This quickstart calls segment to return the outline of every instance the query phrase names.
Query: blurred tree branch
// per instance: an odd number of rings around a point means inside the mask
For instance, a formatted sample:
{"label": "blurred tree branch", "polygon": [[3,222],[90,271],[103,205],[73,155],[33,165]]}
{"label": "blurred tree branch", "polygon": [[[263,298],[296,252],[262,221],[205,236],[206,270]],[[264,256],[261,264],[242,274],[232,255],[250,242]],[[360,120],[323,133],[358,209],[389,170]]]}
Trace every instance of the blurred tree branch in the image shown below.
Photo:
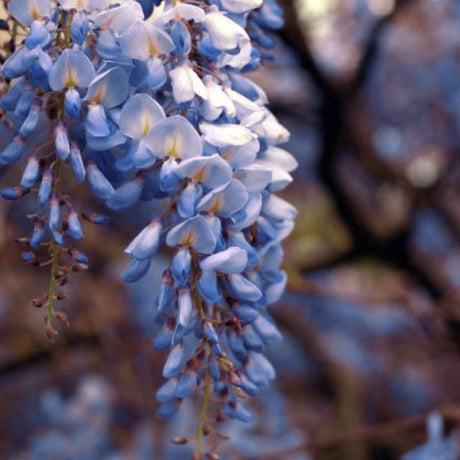
{"label": "blurred tree branch", "polygon": [[[338,254],[336,259],[331,260],[330,265],[353,261],[363,257],[370,257],[380,260],[384,263],[402,268],[411,274],[430,294],[434,298],[439,298],[442,294],[442,288],[429,277],[412,256],[409,241],[411,228],[405,227],[382,239],[374,234],[366,225],[355,208],[353,201],[349,199],[337,175],[337,162],[341,154],[341,147],[352,146],[351,150],[357,160],[367,171],[372,173],[369,162],[370,154],[364,154],[347,122],[349,110],[369,77],[379,53],[380,38],[386,27],[404,10],[417,2],[417,0],[397,0],[393,11],[375,22],[368,35],[362,56],[354,76],[347,82],[336,84],[330,81],[315,60],[298,19],[295,9],[290,2],[284,0],[287,26],[281,33],[283,41],[295,52],[301,66],[308,74],[321,95],[319,113],[322,142],[322,148],[318,168],[319,178],[330,194],[335,204],[335,208],[343,221],[350,230],[353,238],[352,248],[346,254]],[[399,183],[407,189],[412,188],[405,178],[397,177],[380,162],[376,166],[374,155],[372,159],[379,172],[386,180]],[[411,211],[416,210],[417,203]],[[415,194],[419,191],[410,190]]]}
{"label": "blurred tree branch", "polygon": [[[444,309],[445,304],[451,304],[449,299],[452,294],[427,267],[426,262],[415,256],[411,244],[411,224],[418,209],[427,205],[435,208],[442,215],[445,222],[454,235],[460,235],[455,220],[449,213],[441,199],[442,178],[431,188],[424,190],[417,189],[403,176],[399,175],[390,169],[373,154],[370,140],[366,141],[367,149],[359,142],[350,122],[350,109],[354,105],[369,77],[379,56],[382,34],[397,16],[415,4],[419,0],[396,0],[393,11],[375,22],[371,28],[364,46],[364,51],[353,76],[348,81],[336,83],[329,79],[316,61],[293,4],[287,0],[282,0],[285,8],[287,25],[280,34],[286,45],[294,51],[300,65],[307,73],[320,95],[318,112],[322,145],[318,165],[318,177],[331,196],[339,216],[349,230],[353,240],[350,250],[339,254],[317,267],[308,266],[308,271],[315,271],[366,258],[375,259],[387,265],[401,268],[411,276],[437,303],[443,310],[443,317],[453,343],[460,348],[460,319],[453,309]],[[344,148],[349,148],[353,157],[376,182],[381,183],[398,184],[412,199],[406,224],[383,237],[377,235],[369,228],[357,209],[356,204],[346,193],[346,184],[342,183],[338,175],[339,164]],[[313,291],[315,286],[308,286],[308,290]]]}

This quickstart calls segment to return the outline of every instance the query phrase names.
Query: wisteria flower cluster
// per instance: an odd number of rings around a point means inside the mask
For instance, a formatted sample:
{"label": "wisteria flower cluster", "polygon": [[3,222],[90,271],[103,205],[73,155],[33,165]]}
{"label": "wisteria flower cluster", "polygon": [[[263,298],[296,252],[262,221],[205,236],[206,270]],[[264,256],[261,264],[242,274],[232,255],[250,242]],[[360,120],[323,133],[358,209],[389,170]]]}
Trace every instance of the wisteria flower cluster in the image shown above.
{"label": "wisteria flower cluster", "polygon": [[153,343],[158,350],[170,349],[162,372],[166,381],[157,393],[159,418],[169,418],[177,412],[183,399],[196,393],[202,393],[202,411],[196,437],[196,458],[201,458],[201,442],[210,427],[207,411],[211,400],[218,404],[217,421],[230,417],[250,422],[254,416],[243,404],[246,395],[255,395],[275,377],[275,371],[264,354],[265,347],[281,337],[266,308],[280,298],[286,283],[286,274],[280,269],[283,255],[281,242],[292,230],[297,210],[275,193],[293,181],[290,173],[298,166],[291,155],[276,145],[288,141],[289,134],[266,107],[267,99],[262,89],[243,75],[270,57],[276,42],[269,31],[282,26],[282,15],[276,0],[135,1],[81,0],[11,0],[8,4],[9,17],[2,26],[11,30],[10,52],[2,66],[3,85],[0,103],[4,122],[3,137],[9,141],[0,155],[1,167],[26,159],[20,185],[3,189],[0,195],[12,201],[36,193],[36,212],[28,216],[34,222],[31,237],[18,239],[24,246],[23,259],[30,263],[52,269],[48,296],[34,301],[37,306],[46,305],[47,334],[54,336],[53,317],[67,322],[63,312],[54,310],[55,301],[64,298],[59,287],[67,282],[70,272],[87,269],[89,259],[74,246],[83,236],[82,219],[101,225],[107,219],[93,212],[80,212],[71,195],[74,181],[87,184],[94,195],[111,209],[117,211],[154,200],[160,210],[125,249],[131,261],[122,274],[124,282],[135,282],[146,274],[156,252],[165,245],[173,250],[170,266],[163,274],[155,317],[161,328]]}

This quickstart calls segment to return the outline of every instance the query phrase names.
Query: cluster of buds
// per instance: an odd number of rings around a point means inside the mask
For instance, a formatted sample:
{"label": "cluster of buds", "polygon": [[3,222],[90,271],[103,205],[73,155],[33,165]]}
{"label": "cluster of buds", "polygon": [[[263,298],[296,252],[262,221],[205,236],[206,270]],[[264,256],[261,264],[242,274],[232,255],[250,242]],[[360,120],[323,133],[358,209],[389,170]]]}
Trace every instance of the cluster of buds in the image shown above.
{"label": "cluster of buds", "polygon": [[[292,182],[291,172],[298,166],[293,156],[276,145],[288,141],[289,134],[267,108],[265,92],[243,74],[258,68],[261,61],[269,59],[276,43],[270,31],[282,26],[282,15],[276,0],[124,1],[114,5],[106,0],[10,0],[8,25],[26,35],[23,44],[13,51],[1,67],[6,91],[0,101],[8,144],[0,154],[0,165],[10,165],[27,157],[20,185],[4,189],[0,195],[13,201],[35,191],[38,197],[32,236],[21,240],[28,247],[22,257],[30,263],[51,266],[52,275],[48,297],[35,303],[48,303],[48,326],[54,313],[53,301],[60,298],[55,286],[66,282],[70,271],[86,268],[88,260],[73,244],[83,237],[81,218],[103,224],[104,216],[79,212],[70,197],[72,179],[88,185],[91,192],[109,208],[120,212],[133,205],[156,201],[156,213],[125,250],[131,260],[121,276],[127,282],[137,281],[148,272],[153,255],[164,245],[174,249],[169,268],[163,273],[155,318],[162,328],[154,341],[156,349],[170,349],[163,371],[166,381],[157,394],[160,418],[168,418],[176,413],[183,399],[198,392],[202,394],[202,411],[196,437],[196,458],[201,458],[201,439],[209,429],[208,404],[218,404],[216,421],[230,417],[250,422],[254,416],[243,403],[247,395],[255,395],[275,377],[275,370],[264,355],[265,347],[281,337],[266,308],[281,297],[286,283],[286,274],[280,268],[283,256],[281,242],[293,228],[296,210],[283,199],[273,194]],[[44,247],[50,257],[40,259],[38,252]]]}

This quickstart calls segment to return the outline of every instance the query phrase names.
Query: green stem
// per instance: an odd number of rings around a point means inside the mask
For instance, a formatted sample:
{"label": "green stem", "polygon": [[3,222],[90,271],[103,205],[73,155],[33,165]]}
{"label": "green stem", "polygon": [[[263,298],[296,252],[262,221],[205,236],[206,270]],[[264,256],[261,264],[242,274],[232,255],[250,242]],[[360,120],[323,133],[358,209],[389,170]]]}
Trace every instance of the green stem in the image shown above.
{"label": "green stem", "polygon": [[54,306],[54,302],[56,298],[56,277],[58,266],[58,256],[59,248],[57,244],[53,240],[52,245],[51,265],[50,280],[48,291],[47,304],[46,323],[47,327],[51,325],[51,320],[55,313]]}
{"label": "green stem", "polygon": [[209,404],[211,384],[211,377],[208,371],[205,376],[203,391],[203,396],[200,414],[200,417],[196,435],[196,441],[194,455],[194,459],[198,460],[201,459],[202,451],[202,443],[204,435],[204,428],[207,418]]}
{"label": "green stem", "polygon": [[64,47],[67,48],[69,47],[71,38],[71,24],[73,17],[73,16],[69,11],[67,18],[65,26],[64,37]]}
{"label": "green stem", "polygon": [[12,31],[11,36],[11,40],[13,41],[14,45],[16,45],[16,41],[18,30],[18,24],[16,20],[14,20],[13,23]]}

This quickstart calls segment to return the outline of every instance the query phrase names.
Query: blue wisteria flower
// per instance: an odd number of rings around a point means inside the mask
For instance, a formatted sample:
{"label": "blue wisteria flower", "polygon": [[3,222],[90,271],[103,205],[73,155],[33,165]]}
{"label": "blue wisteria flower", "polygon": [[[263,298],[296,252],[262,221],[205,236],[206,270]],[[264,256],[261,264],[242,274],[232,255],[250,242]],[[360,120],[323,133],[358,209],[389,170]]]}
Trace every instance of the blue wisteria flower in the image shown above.
{"label": "blue wisteria flower", "polygon": [[[79,210],[79,203],[73,203],[69,181],[87,182],[91,192],[109,208],[122,213],[125,208],[155,200],[156,204],[150,223],[137,234],[125,250],[131,260],[121,276],[125,282],[135,282],[145,275],[157,250],[168,247],[173,256],[163,276],[154,320],[162,327],[154,342],[157,349],[170,349],[162,372],[166,381],[157,394],[159,418],[167,418],[177,413],[184,398],[201,393],[202,409],[195,438],[195,458],[201,458],[204,432],[226,417],[249,421],[255,417],[245,405],[246,395],[255,395],[275,378],[275,370],[264,354],[266,346],[282,338],[266,307],[279,300],[287,281],[282,268],[282,241],[291,232],[297,212],[289,203],[273,194],[292,182],[291,172],[298,166],[291,155],[276,145],[287,141],[290,135],[267,108],[265,92],[244,75],[270,56],[270,49],[276,44],[269,31],[282,26],[282,14],[275,0],[144,1],[112,3],[102,0],[11,0],[8,5],[11,24],[18,23],[28,31],[23,44],[13,36],[14,47],[1,68],[8,89],[0,99],[0,107],[9,123],[11,135],[0,154],[0,166],[8,166],[23,160],[25,164],[20,185],[4,189],[0,194],[11,201],[36,192],[37,200],[31,237],[20,239],[25,248],[23,259],[32,264],[52,267],[47,296],[34,302],[47,305],[46,319],[48,335],[54,336],[53,317],[67,323],[64,312],[55,310],[55,301],[60,299],[59,286],[65,284],[71,272],[88,268],[88,258],[74,247],[83,236],[82,219],[98,224],[106,222],[104,216]],[[210,416],[211,392],[216,411]]]}

